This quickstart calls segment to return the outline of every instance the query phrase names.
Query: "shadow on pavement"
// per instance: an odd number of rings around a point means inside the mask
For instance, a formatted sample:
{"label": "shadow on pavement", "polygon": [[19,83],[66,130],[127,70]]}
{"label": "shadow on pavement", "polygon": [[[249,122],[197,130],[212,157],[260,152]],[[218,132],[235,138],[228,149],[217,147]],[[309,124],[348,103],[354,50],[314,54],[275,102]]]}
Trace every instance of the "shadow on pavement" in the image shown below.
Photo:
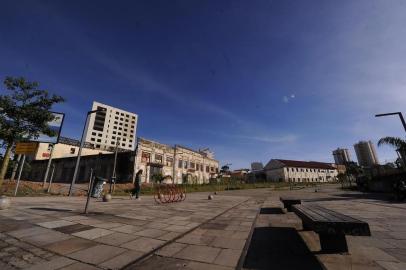
{"label": "shadow on pavement", "polygon": [[254,229],[253,235],[251,241],[243,266],[246,269],[271,269],[275,270],[298,269],[320,270],[324,269],[317,259],[312,253],[294,228],[278,227],[259,227]]}
{"label": "shadow on pavement", "polygon": [[357,199],[366,199],[379,200],[389,202],[394,199],[392,194],[380,193],[342,193],[340,194],[336,194],[333,196],[342,197],[348,199],[348,198]]}
{"label": "shadow on pavement", "polygon": [[284,211],[279,207],[271,207],[269,208],[261,208],[260,210],[260,214],[284,214]]}
{"label": "shadow on pavement", "polygon": [[29,209],[36,210],[47,211],[62,212],[70,212],[74,211],[70,209],[66,209],[50,208],[34,207],[33,207]]}

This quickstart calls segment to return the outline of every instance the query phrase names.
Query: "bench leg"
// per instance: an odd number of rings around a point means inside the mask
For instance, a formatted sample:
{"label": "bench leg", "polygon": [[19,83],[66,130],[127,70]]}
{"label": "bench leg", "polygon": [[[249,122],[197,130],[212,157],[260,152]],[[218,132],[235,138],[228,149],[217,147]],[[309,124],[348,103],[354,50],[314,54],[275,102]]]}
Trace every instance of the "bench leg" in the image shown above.
{"label": "bench leg", "polygon": [[285,208],[286,208],[288,212],[292,212],[292,205],[290,204],[285,204]]}
{"label": "bench leg", "polygon": [[319,234],[321,249],[323,252],[342,253],[348,252],[348,248],[345,236],[344,234]]}

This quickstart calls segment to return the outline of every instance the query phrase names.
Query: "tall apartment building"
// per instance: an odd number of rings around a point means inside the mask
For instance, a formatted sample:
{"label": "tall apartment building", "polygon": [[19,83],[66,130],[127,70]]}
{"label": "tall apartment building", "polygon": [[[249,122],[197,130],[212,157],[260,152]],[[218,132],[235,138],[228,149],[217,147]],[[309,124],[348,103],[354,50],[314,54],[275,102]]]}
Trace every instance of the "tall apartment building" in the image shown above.
{"label": "tall apartment building", "polygon": [[371,166],[379,164],[379,163],[376,151],[374,146],[372,142],[370,141],[360,141],[354,145],[354,147],[359,165],[365,167],[371,167]]}
{"label": "tall apartment building", "polygon": [[349,162],[351,161],[350,155],[348,149],[344,149],[338,148],[337,149],[333,151],[334,161],[335,159],[335,164],[340,165],[344,165]]}
{"label": "tall apartment building", "polygon": [[93,101],[92,110],[95,110],[104,108],[106,110],[91,114],[88,123],[85,141],[90,143],[95,149],[110,150],[115,149],[117,142],[119,148],[127,150],[134,150],[136,145],[136,132],[138,116],[134,113],[132,113],[97,102]]}

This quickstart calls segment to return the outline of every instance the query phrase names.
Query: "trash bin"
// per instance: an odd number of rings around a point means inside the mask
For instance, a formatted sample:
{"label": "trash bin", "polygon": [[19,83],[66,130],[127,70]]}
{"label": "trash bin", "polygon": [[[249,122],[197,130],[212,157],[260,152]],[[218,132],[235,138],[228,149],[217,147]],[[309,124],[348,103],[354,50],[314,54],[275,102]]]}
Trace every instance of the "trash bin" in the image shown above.
{"label": "trash bin", "polygon": [[93,185],[93,188],[91,193],[91,197],[96,198],[100,198],[102,194],[103,190],[104,183],[105,185],[106,183],[106,179],[99,177],[95,177]]}

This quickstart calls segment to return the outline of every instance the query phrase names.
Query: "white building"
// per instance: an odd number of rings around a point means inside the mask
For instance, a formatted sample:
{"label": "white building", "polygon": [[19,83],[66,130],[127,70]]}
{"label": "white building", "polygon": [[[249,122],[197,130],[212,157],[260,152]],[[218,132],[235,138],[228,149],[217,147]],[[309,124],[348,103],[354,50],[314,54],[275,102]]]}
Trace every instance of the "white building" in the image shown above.
{"label": "white building", "polygon": [[104,108],[105,110],[90,115],[87,127],[86,137],[85,141],[93,145],[95,149],[111,150],[115,148],[117,143],[119,148],[129,150],[134,150],[136,145],[136,132],[138,116],[134,113],[132,113],[116,108],[97,102],[93,102],[92,110],[95,110]]}
{"label": "white building", "polygon": [[174,179],[174,183],[198,183],[196,184],[208,183],[210,179],[217,177],[219,170],[219,162],[213,158],[213,153],[207,150],[197,151],[178,145],[172,146],[163,144],[142,138],[138,138],[138,144],[136,166],[136,171],[143,169],[142,182],[147,183],[153,181],[154,175],[160,175],[164,177],[168,177]]}
{"label": "white building", "polygon": [[338,173],[336,168],[335,168],[329,163],[316,162],[312,161],[308,162],[304,161],[287,160],[277,159],[271,159],[268,163],[264,168],[266,175],[267,180],[281,182],[283,181],[288,182],[328,182],[335,181]]}

